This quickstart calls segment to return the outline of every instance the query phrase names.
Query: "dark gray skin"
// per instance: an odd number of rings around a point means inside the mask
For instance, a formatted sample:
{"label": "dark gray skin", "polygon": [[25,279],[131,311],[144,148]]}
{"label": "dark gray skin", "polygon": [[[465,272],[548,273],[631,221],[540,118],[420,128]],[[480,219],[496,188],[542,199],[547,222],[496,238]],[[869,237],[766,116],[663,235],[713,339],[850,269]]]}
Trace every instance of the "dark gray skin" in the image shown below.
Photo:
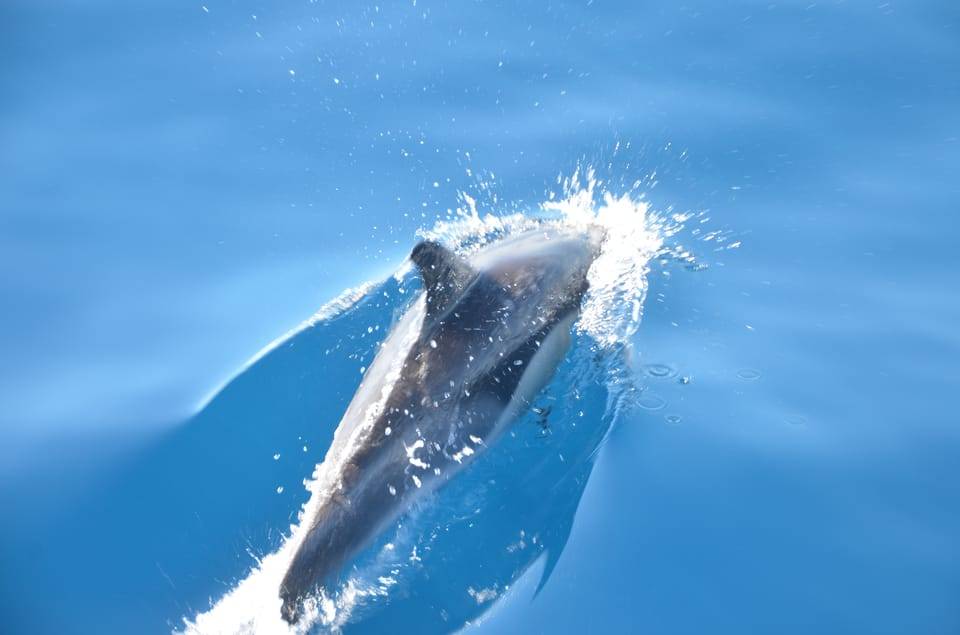
{"label": "dark gray skin", "polygon": [[[597,254],[601,237],[594,233],[533,230],[481,252],[468,263],[435,242],[421,242],[410,255],[424,279],[425,312],[413,345],[406,351],[401,371],[390,386],[382,370],[398,351],[386,341],[341,422],[326,461],[337,461],[337,483],[316,508],[305,536],[295,554],[280,587],[283,619],[293,624],[301,617],[303,600],[334,579],[346,563],[411,505],[415,496],[435,489],[495,440],[546,383],[567,349],[570,327],[587,287],[587,272]],[[363,423],[370,404],[387,396],[376,417]],[[407,315],[395,329],[416,326],[416,315]],[[361,436],[346,441],[358,429]]]}

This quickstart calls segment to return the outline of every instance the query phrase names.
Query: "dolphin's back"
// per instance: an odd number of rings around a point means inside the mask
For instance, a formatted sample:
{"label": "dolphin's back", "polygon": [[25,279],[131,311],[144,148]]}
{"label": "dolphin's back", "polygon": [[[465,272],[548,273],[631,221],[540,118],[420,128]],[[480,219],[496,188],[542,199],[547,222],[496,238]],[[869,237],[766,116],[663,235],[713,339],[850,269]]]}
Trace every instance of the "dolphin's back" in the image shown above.
{"label": "dolphin's back", "polygon": [[544,385],[568,347],[570,327],[586,287],[586,273],[593,256],[591,243],[579,237],[530,233],[482,253],[469,264],[436,243],[420,243],[411,254],[423,277],[425,292],[391,332],[365,376],[336,433],[325,461],[336,475],[317,496],[324,496],[280,586],[284,618],[293,623],[298,618],[301,601],[317,586],[327,581],[406,507],[412,494],[438,486],[462,467],[479,448],[477,444],[491,442]]}

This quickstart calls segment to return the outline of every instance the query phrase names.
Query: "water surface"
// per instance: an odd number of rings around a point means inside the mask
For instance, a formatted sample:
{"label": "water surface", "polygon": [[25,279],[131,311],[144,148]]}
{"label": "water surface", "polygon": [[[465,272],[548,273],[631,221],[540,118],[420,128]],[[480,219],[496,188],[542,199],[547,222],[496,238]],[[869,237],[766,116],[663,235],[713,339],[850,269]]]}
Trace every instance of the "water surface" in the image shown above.
{"label": "water surface", "polygon": [[[490,632],[763,632],[954,633],[960,630],[960,515],[957,466],[960,438],[951,398],[958,384],[957,170],[960,165],[960,16],[951,2],[515,3],[414,1],[390,6],[305,2],[49,3],[12,1],[2,7],[4,68],[0,90],[0,347],[0,493],[6,512],[0,533],[0,616],[10,632],[168,632],[212,605],[282,543],[340,415],[360,379],[359,369],[398,308],[381,296],[417,237],[472,195],[483,214],[533,213],[578,165],[596,167],[606,192],[642,194],[654,212],[692,214],[676,238],[700,267],[670,256],[652,261],[642,319],[625,362],[642,391],[610,422],[602,381],[583,412],[594,428],[573,435],[573,409],[550,419],[572,447],[599,446],[567,489],[537,491],[491,455],[490,472],[517,481],[504,504],[545,511],[533,521],[552,533],[553,552],[523,570],[509,592],[498,586],[526,561],[494,540],[470,555],[462,535],[443,544],[460,569],[449,586],[412,581],[345,629],[372,632],[388,617],[431,631],[458,629],[457,615]],[[369,282],[372,295],[236,375],[253,355],[342,292]],[[484,535],[519,541],[521,528],[494,518]],[[536,420],[516,443],[536,459]],[[449,563],[431,561],[418,570],[448,579]],[[741,246],[715,252],[712,230]],[[442,523],[441,505],[423,510],[422,523]]]}

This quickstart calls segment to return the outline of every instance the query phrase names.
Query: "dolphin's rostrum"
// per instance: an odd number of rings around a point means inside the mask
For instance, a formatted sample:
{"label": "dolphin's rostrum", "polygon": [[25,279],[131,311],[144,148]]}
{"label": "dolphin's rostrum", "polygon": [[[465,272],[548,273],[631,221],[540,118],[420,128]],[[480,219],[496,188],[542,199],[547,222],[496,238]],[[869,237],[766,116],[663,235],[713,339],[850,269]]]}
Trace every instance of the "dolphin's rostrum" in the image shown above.
{"label": "dolphin's rostrum", "polygon": [[306,531],[279,588],[284,619],[292,623],[300,618],[304,600],[320,586],[334,581],[343,566],[410,505],[415,494],[435,489],[490,443],[523,411],[548,381],[569,347],[570,329],[587,286],[587,273],[597,254],[602,237],[597,232],[547,228],[531,230],[487,248],[466,261],[436,242],[420,242],[410,255],[422,278],[425,293],[403,316],[380,349],[340,423],[326,460],[337,470],[333,486],[314,495],[324,497],[314,509]]}

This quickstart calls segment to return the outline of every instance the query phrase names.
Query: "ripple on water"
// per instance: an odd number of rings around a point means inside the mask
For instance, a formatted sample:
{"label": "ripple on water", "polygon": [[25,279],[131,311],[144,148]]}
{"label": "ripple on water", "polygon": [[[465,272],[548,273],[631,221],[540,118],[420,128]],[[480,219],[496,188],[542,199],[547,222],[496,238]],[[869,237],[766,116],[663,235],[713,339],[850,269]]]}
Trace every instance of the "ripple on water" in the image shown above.
{"label": "ripple on water", "polygon": [[799,426],[807,424],[807,418],[801,415],[795,414],[790,414],[792,415],[787,415],[784,419],[787,424]]}
{"label": "ripple on water", "polygon": [[644,372],[651,377],[660,378],[669,378],[675,376],[677,373],[676,369],[669,365],[665,364],[654,363],[644,366]]}
{"label": "ripple on water", "polygon": [[682,417],[678,415],[665,415],[665,419],[668,424],[675,425],[681,423]]}
{"label": "ripple on water", "polygon": [[645,392],[638,398],[637,402],[640,407],[646,410],[654,411],[662,409],[666,406],[666,400],[659,396],[649,392]]}
{"label": "ripple on water", "polygon": [[750,368],[744,368],[737,371],[737,376],[741,379],[749,381],[757,380],[761,377],[761,373],[759,370]]}

